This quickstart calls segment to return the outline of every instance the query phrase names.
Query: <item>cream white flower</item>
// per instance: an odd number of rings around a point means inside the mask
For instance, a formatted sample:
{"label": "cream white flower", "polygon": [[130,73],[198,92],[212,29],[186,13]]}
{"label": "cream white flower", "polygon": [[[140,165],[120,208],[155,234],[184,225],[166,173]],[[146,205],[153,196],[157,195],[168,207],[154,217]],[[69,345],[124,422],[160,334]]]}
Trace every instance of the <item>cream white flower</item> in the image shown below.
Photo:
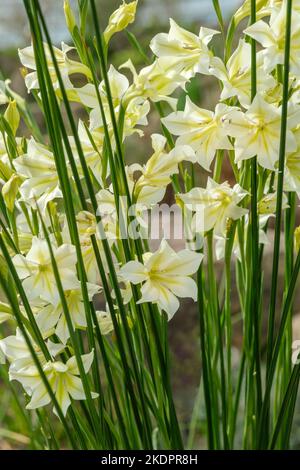
{"label": "cream white flower", "polygon": [[169,33],[160,33],[155,36],[150,43],[150,47],[155,55],[160,58],[163,57],[169,59],[172,64],[180,67],[180,71],[189,79],[197,73],[203,73],[208,74],[211,55],[212,55],[208,48],[208,45],[214,35],[220,33],[217,31],[202,27],[201,28],[198,36],[178,26],[174,20],[170,18],[170,28]]}
{"label": "cream white flower", "polygon": [[[269,9],[270,4],[275,4],[273,3],[278,2],[278,0],[256,0],[256,15],[257,19],[270,15],[270,7]],[[234,19],[235,25],[237,25],[245,18],[251,15],[251,0],[245,0],[241,7],[238,9],[234,15]],[[279,0],[280,2],[283,0]]]}
{"label": "cream white flower", "polygon": [[[118,118],[120,112],[121,106],[125,106],[125,111],[123,131],[123,137],[130,136],[133,132],[142,132],[134,128],[139,125],[147,125],[147,118],[150,108],[149,102],[144,98],[140,96],[136,96],[124,103],[125,96],[129,88],[129,82],[126,76],[122,74],[111,65],[108,71],[108,78],[116,117]],[[94,85],[89,83],[82,87],[75,89],[78,97],[77,100],[89,108],[91,108],[90,117],[90,130],[93,131],[96,129],[102,134],[102,140],[104,140],[104,133],[103,122],[96,91]],[[113,142],[113,132],[110,113],[104,81],[99,84],[99,90],[110,134]]]}
{"label": "cream white flower", "polygon": [[109,23],[104,32],[104,38],[107,44],[111,38],[114,34],[123,30],[130,24],[135,20],[136,9],[138,0],[133,1],[129,3],[127,3],[123,0],[123,2],[112,14],[109,19]]}
{"label": "cream white flower", "polygon": [[[82,74],[89,78],[93,78],[88,67],[80,62],[68,58],[68,52],[75,48],[71,47],[62,42],[61,45],[61,50],[53,46],[54,53],[64,84],[67,89],[73,89],[73,86],[70,80],[69,76],[76,73]],[[33,46],[30,46],[23,49],[19,49],[19,58],[24,67],[35,71],[28,73],[25,77],[25,83],[29,93],[33,89],[39,89],[38,76],[36,70],[36,65]],[[44,50],[50,75],[54,88],[59,89],[59,84],[48,43],[44,43]]]}
{"label": "cream white flower", "polygon": [[[108,76],[114,107],[119,106],[122,100],[125,93],[129,87],[129,82],[126,76],[122,74],[111,64],[108,71]],[[99,107],[97,95],[94,84],[89,83],[80,88],[76,89],[77,94],[80,99],[81,103],[90,108],[95,109]],[[103,104],[108,106],[107,100],[107,96],[104,81],[102,81],[99,86],[99,91],[104,102]]]}
{"label": "cream white flower", "polygon": [[[211,58],[210,72],[222,81],[223,86],[220,99],[225,100],[232,97],[237,96],[241,104],[247,108],[251,102],[251,46],[242,39],[240,39],[238,46],[226,64],[218,57]],[[265,72],[263,68],[263,57],[261,51],[257,55],[257,88],[259,93],[263,93],[276,86],[276,82],[272,75]]]}
{"label": "cream white flower", "polygon": [[228,219],[236,220],[244,216],[248,211],[238,205],[247,194],[239,185],[235,185],[232,189],[227,182],[220,184],[208,177],[207,188],[194,188],[186,194],[179,194],[179,199],[184,202],[186,209],[196,213],[193,218],[193,228],[195,232],[203,233],[214,229],[214,235],[225,236],[227,223]]}
{"label": "cream white flower", "polygon": [[[269,72],[275,68],[277,64],[283,64],[284,60],[285,34],[286,12],[286,1],[282,1],[280,10],[275,9],[273,14],[271,16],[269,24],[262,20],[260,20],[247,28],[244,32],[248,35],[256,40],[265,48],[263,52],[264,62],[265,69]],[[300,16],[300,12],[294,10],[292,15],[291,36],[290,61],[290,70],[293,75],[299,76],[300,72],[299,58],[300,44],[300,33],[299,28]]]}
{"label": "cream white flower", "polygon": [[[13,262],[19,276],[23,281],[23,286],[29,299],[35,299],[40,297],[56,305],[59,300],[59,295],[50,256],[48,244],[46,240],[42,240],[37,237],[33,237],[31,248],[26,256],[21,255],[17,255],[13,258]],[[71,290],[78,286],[78,280],[76,276],[76,264],[77,260],[74,246],[67,244],[63,244],[57,248],[53,247],[54,254],[63,286],[65,290]]]}
{"label": "cream white flower", "polygon": [[196,300],[197,296],[197,286],[194,280],[189,277],[196,272],[204,255],[185,249],[176,253],[168,244],[164,239],[158,250],[153,253],[146,253],[144,256],[144,264],[137,261],[131,261],[124,265],[120,270],[121,279],[128,281],[134,284],[142,284],[141,291],[142,296],[138,303],[150,302],[157,303],[159,307],[167,313],[170,320],[179,307],[179,302],[177,297],[190,297]]}
{"label": "cream white flower", "polygon": [[217,105],[214,112],[204,109],[198,107],[187,97],[184,111],[177,111],[162,119],[163,123],[172,134],[180,136],[177,140],[176,146],[189,146],[194,149],[198,163],[208,171],[215,155],[217,149],[232,149],[232,146],[228,138],[226,129],[223,124],[223,117],[232,110],[235,109],[221,103]]}
{"label": "cream white flower", "polygon": [[26,178],[20,189],[20,193],[24,201],[35,207],[37,202],[41,211],[45,212],[48,202],[54,199],[63,197],[59,185],[59,179],[53,154],[47,147],[37,142],[32,138],[28,141],[27,149],[27,153],[19,157],[14,160],[14,165],[18,173]]}
{"label": "cream white flower", "polygon": [[[24,337],[19,328],[16,329],[16,334],[12,335],[0,340],[0,349],[8,360],[14,370],[25,370],[31,367],[33,363],[33,359],[29,348]],[[53,359],[65,349],[64,345],[57,343],[53,343],[52,341],[48,340],[46,344],[50,354]],[[41,364],[45,364],[46,360],[42,351],[38,345],[34,341],[29,334],[29,338],[33,346],[38,359]]]}
{"label": "cream white flower", "polygon": [[139,73],[137,73],[130,59],[119,68],[127,68],[132,72],[133,78],[133,83],[127,91],[124,97],[124,101],[125,105],[130,102],[133,98],[140,97],[148,98],[154,102],[165,101],[169,103],[171,107],[175,108],[177,100],[169,96],[179,87],[184,88],[187,81],[187,79],[180,71],[180,67],[168,58],[166,57],[162,57],[155,60],[152,64],[141,69]]}
{"label": "cream white flower", "polygon": [[[58,305],[54,306],[50,304],[41,309],[36,316],[36,320],[39,327],[44,336],[48,336],[54,332],[63,344],[66,344],[70,336],[70,334],[67,323],[62,304],[59,301]],[[78,281],[78,285],[75,289],[67,290],[64,293],[69,312],[74,328],[85,329],[87,325],[84,305],[80,283]],[[100,292],[100,288],[96,285],[87,282],[87,285],[89,300],[92,301],[93,297]]]}
{"label": "cream white flower", "polygon": [[165,187],[170,183],[172,175],[178,173],[178,164],[184,160],[194,162],[195,158],[193,150],[188,145],[178,145],[168,153],[165,152],[166,138],[159,134],[152,134],[151,138],[152,140],[152,145],[154,152],[147,162],[146,165],[141,168],[142,174],[136,184],[135,190],[137,194],[143,188],[147,186],[158,187]]}
{"label": "cream white flower", "polygon": [[[245,114],[240,111],[231,111],[225,119],[228,134],[235,137],[235,162],[248,159],[256,155],[259,163],[262,167],[273,170],[279,157],[280,132],[281,120],[281,109],[273,105],[268,103],[258,94]],[[296,150],[296,143],[295,138],[291,129],[293,128],[294,116],[288,121],[288,125],[286,137],[286,151],[289,152]]]}
{"label": "cream white flower", "polygon": [[[79,377],[79,371],[75,356],[73,356],[65,363],[58,361],[48,361],[43,366],[43,370],[46,376],[64,415],[66,415],[68,409],[71,403],[71,398],[75,400],[85,400],[86,398],[81,380]],[[46,406],[47,404],[51,403],[51,398],[44,384],[36,366],[34,364],[24,369],[20,369],[14,365],[10,367],[9,372],[10,380],[16,380],[20,382],[31,399],[26,408],[29,409],[34,409]],[[81,356],[85,373],[89,371],[93,361],[94,356],[93,352]],[[92,397],[96,398],[99,394],[92,393]],[[55,407],[54,412],[56,413]]]}

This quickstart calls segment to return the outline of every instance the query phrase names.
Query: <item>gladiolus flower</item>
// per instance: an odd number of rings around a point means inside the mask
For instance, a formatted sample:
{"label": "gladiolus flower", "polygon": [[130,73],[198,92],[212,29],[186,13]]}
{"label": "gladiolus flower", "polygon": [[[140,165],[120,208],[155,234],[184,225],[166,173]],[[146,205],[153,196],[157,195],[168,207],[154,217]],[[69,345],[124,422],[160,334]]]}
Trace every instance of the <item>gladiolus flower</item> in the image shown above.
{"label": "gladiolus flower", "polygon": [[[64,415],[66,415],[68,409],[71,403],[71,398],[75,400],[85,400],[86,396],[83,387],[82,382],[79,377],[79,371],[75,356],[73,356],[65,363],[58,361],[48,361],[43,366],[43,370],[55,395]],[[14,367],[10,367],[9,375],[11,380],[16,380],[20,382],[32,399],[25,408],[29,409],[35,409],[45,406],[51,402],[51,398],[36,367],[33,363],[32,366],[25,369],[18,369]],[[88,373],[92,364],[94,356],[94,352],[81,356],[85,373]],[[92,398],[96,398],[98,394],[92,392]]]}
{"label": "gladiolus flower", "polygon": [[248,211],[238,205],[247,194],[239,185],[235,185],[232,189],[227,182],[220,184],[208,177],[207,188],[194,188],[189,192],[178,196],[186,205],[187,208],[195,212],[193,223],[195,232],[203,233],[214,229],[215,235],[225,236],[226,232],[226,227],[228,219],[236,220],[244,216]]}
{"label": "gladiolus flower", "polygon": [[[91,79],[92,77],[91,72],[87,66],[77,61],[69,59],[68,54],[69,51],[74,50],[74,47],[71,47],[62,42],[61,45],[61,50],[53,46],[55,56],[64,84],[67,89],[73,89],[73,86],[70,80],[69,76],[76,73],[81,74]],[[21,62],[25,67],[35,71],[26,74],[25,79],[25,83],[29,93],[32,89],[39,89],[38,76],[36,70],[36,64],[33,46],[30,46],[23,49],[19,49],[19,57]],[[43,44],[48,68],[53,85],[55,89],[59,89],[59,84],[48,43]]]}
{"label": "gladiolus flower", "polygon": [[[248,27],[244,33],[258,41],[264,48],[263,54],[264,60],[264,65],[267,72],[273,71],[277,64],[284,64],[285,31],[286,15],[286,1],[282,1],[280,11],[275,10],[271,16],[269,24],[262,20],[260,20]],[[300,29],[299,31],[300,16],[299,11],[294,10],[292,16],[291,34],[290,63],[290,70],[292,74],[299,76],[300,72],[299,58],[300,42]]]}
{"label": "gladiolus flower", "polygon": [[130,261],[120,269],[120,275],[123,280],[136,284],[142,283],[141,292],[142,296],[138,303],[150,302],[157,303],[159,307],[168,314],[170,320],[180,306],[177,297],[190,297],[196,300],[197,296],[197,286],[195,281],[189,277],[196,272],[204,255],[186,249],[176,253],[164,239],[158,250],[154,253],[146,253],[144,256],[144,264],[137,261]]}
{"label": "gladiolus flower", "polygon": [[20,193],[24,201],[34,206],[38,203],[41,211],[44,212],[49,201],[63,196],[59,187],[59,179],[53,154],[47,147],[37,142],[32,138],[28,141],[27,153],[19,157],[14,160],[14,165],[18,173],[26,178],[20,188]]}
{"label": "gladiolus flower", "polygon": [[[31,248],[26,256],[18,254],[12,259],[19,276],[23,281],[23,286],[29,299],[35,299],[40,297],[56,305],[59,300],[59,295],[51,261],[49,249],[47,242],[33,236]],[[77,261],[74,246],[66,244],[53,249],[60,276],[61,281],[65,290],[71,290],[78,287],[78,280],[76,276],[76,271],[75,266]]]}
{"label": "gladiolus flower", "polygon": [[[238,162],[257,156],[258,161],[261,166],[267,169],[274,170],[276,162],[278,161],[280,138],[281,109],[273,105],[268,103],[258,93],[246,113],[239,111],[233,111],[223,118],[228,134],[235,137],[235,161]],[[295,138],[291,130],[293,123],[288,121],[288,127],[286,137],[286,151],[289,152],[296,150],[296,143]]]}
{"label": "gladiolus flower", "polygon": [[179,145],[168,153],[165,152],[166,138],[158,134],[154,134],[151,136],[152,140],[152,145],[154,152],[144,167],[141,167],[142,175],[137,181],[135,190],[137,195],[141,189],[147,186],[164,187],[170,183],[172,175],[178,173],[178,164],[183,161],[188,161],[195,162],[195,156],[193,151],[189,146]]}
{"label": "gladiolus flower", "polygon": [[187,97],[184,111],[177,111],[162,119],[163,123],[172,134],[180,136],[176,142],[176,146],[190,146],[196,153],[196,159],[199,164],[207,170],[209,170],[217,149],[232,149],[232,146],[228,138],[226,129],[223,124],[222,120],[225,115],[234,109],[222,103],[216,106],[215,112],[199,108]]}
{"label": "gladiolus flower", "polygon": [[[247,108],[251,102],[251,48],[250,44],[241,39],[237,48],[225,65],[221,59],[217,57],[211,58],[210,72],[222,81],[223,87],[221,94],[221,100],[225,100],[232,97],[237,96],[241,104]],[[257,55],[257,86],[258,92],[263,93],[276,86],[276,82],[274,78],[263,69],[263,58],[260,51]]]}
{"label": "gladiolus flower", "polygon": [[160,58],[167,58],[170,62],[179,67],[181,72],[189,79],[197,73],[209,74],[209,69],[210,59],[212,55],[207,46],[215,34],[219,34],[219,32],[214,30],[202,27],[201,28],[198,36],[178,26],[174,20],[170,18],[170,29],[168,34],[164,33],[160,33],[155,36],[150,43],[150,47],[155,55]]}

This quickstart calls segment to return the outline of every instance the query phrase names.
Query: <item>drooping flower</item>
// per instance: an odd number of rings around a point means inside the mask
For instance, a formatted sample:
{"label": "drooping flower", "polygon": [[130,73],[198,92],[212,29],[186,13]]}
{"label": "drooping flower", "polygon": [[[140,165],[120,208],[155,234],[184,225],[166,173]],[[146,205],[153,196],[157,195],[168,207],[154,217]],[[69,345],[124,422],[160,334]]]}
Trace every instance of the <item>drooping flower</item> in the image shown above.
{"label": "drooping flower", "polygon": [[239,185],[235,185],[232,189],[227,182],[220,184],[208,177],[207,188],[194,188],[187,193],[178,195],[178,197],[185,205],[186,209],[195,212],[193,219],[193,229],[195,233],[202,233],[207,232],[213,229],[215,235],[225,236],[227,223],[228,219],[236,220],[244,216],[248,211],[238,205],[244,198],[248,194]]}
{"label": "drooping flower", "polygon": [[[59,300],[59,295],[52,264],[48,245],[46,240],[42,240],[37,237],[33,237],[31,248],[26,256],[18,254],[13,258],[13,262],[19,276],[23,281],[23,287],[29,299],[43,298],[53,304],[57,304]],[[74,246],[67,244],[63,244],[57,248],[53,248],[55,258],[64,290],[71,290],[78,286],[78,281],[75,268],[77,259]]]}
{"label": "drooping flower", "polygon": [[170,320],[179,307],[179,302],[177,297],[190,297],[196,300],[197,296],[197,286],[194,280],[189,277],[196,272],[204,255],[185,249],[176,253],[168,244],[164,239],[158,250],[153,253],[146,253],[144,256],[144,264],[137,261],[131,261],[124,265],[120,270],[121,279],[128,281],[134,284],[142,284],[141,291],[142,296],[138,303],[150,302],[157,303],[159,307],[167,313]]}
{"label": "drooping flower", "polygon": [[232,110],[235,109],[221,103],[218,104],[214,112],[204,109],[198,107],[187,97],[184,111],[177,111],[162,119],[163,123],[172,134],[179,136],[175,146],[189,146],[194,149],[198,163],[208,171],[215,155],[217,149],[233,149],[228,137],[226,128],[223,124],[223,117]]}
{"label": "drooping flower", "polygon": [[150,47],[155,55],[160,58],[164,58],[169,59],[170,63],[179,68],[181,73],[183,73],[188,79],[192,77],[197,73],[201,73],[208,74],[210,61],[212,54],[208,48],[208,45],[214,35],[220,33],[217,31],[202,27],[201,28],[198,36],[178,26],[174,20],[170,18],[170,28],[169,33],[160,33],[155,36],[150,43]]}

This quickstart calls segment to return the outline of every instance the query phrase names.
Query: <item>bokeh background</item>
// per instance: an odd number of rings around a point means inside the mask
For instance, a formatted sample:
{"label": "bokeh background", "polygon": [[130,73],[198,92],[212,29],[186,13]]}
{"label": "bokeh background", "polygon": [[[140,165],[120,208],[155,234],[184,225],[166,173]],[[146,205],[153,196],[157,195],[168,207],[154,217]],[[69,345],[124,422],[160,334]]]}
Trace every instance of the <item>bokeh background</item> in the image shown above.
{"label": "bokeh background", "polygon": [[[183,301],[181,308],[170,324],[170,338],[173,362],[172,378],[175,392],[175,396],[181,422],[188,424],[191,417],[199,383],[201,366],[199,358],[200,352],[198,324],[196,308],[188,301]],[[150,53],[148,46],[150,40],[157,32],[168,31],[168,21],[171,17],[182,26],[197,33],[201,25],[218,29],[217,20],[211,0],[139,0],[138,12],[135,22],[130,28],[137,36],[146,50]],[[0,71],[3,78],[11,78],[12,88],[23,96],[27,95],[20,69],[21,65],[18,58],[17,49],[30,45],[30,34],[22,0],[0,0]],[[0,448],[26,448],[26,438],[13,430],[18,429],[14,420],[14,409],[15,405],[12,394],[0,378]],[[63,41],[70,44],[70,38],[65,24],[63,12],[63,0],[39,0],[44,10],[53,41],[56,45]],[[203,76],[194,79],[187,89],[194,102],[203,107],[210,109],[214,108],[219,96],[219,86],[214,78]],[[159,131],[159,123],[156,113],[150,113],[149,124],[144,130],[145,134],[143,138],[133,137],[128,145],[127,154],[128,163],[145,161],[151,153],[150,134]],[[125,34],[121,33],[112,38],[110,59],[116,67],[130,58],[137,67],[142,66],[140,56],[132,49]],[[232,303],[235,329],[234,342],[234,352],[237,364],[242,337],[239,307],[235,290],[232,292]],[[109,14],[120,4],[122,0],[97,0],[103,28],[107,23]],[[232,14],[241,4],[242,0],[220,0],[224,19],[228,22]],[[265,270],[265,279],[270,279],[272,252],[271,247],[266,249]],[[199,431],[204,420],[204,414],[196,418],[197,438],[197,446],[202,448],[203,444]],[[229,165],[225,162],[222,178],[230,181],[232,177]],[[300,339],[299,316],[295,314],[295,337]],[[215,42],[216,53],[222,53],[222,38]],[[298,447],[300,440],[299,432],[295,432],[294,446]],[[32,101],[33,111],[39,121],[39,111]],[[202,409],[201,394],[198,398],[198,409]],[[268,284],[264,296],[268,298]],[[295,423],[300,423],[299,412]],[[75,8],[76,0],[72,0],[71,3]],[[216,266],[221,276],[221,267]],[[295,303],[299,305],[299,294]],[[73,110],[79,113],[78,109]]]}

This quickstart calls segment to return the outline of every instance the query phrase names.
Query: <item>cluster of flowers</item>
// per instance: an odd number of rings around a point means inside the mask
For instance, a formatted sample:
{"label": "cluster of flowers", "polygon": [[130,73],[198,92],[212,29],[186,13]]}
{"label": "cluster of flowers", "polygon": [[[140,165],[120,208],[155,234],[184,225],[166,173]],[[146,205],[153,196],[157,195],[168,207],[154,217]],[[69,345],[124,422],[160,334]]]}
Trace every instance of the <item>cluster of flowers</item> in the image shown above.
{"label": "cluster of flowers", "polygon": [[[138,72],[130,59],[117,70],[110,64],[108,75],[116,119],[124,112],[123,141],[134,133],[143,134],[141,127],[146,126],[152,103],[166,102],[172,112],[161,119],[164,129],[177,138],[173,149],[162,134],[151,135],[153,152],[144,166],[136,164],[125,167],[131,198],[143,207],[149,209],[162,200],[168,186],[186,162],[198,165],[210,173],[217,153],[225,151],[230,155],[232,166],[243,176],[244,161],[256,156],[260,170],[267,176],[258,206],[261,244],[268,242],[264,229],[267,219],[275,213],[276,194],[272,189],[277,170],[280,138],[282,86],[275,73],[284,59],[285,1],[259,1],[258,21],[244,31],[245,35],[227,62],[215,56],[209,46],[217,31],[202,26],[198,35],[181,28],[171,18],[169,32],[156,35],[149,44],[155,59]],[[68,344],[70,335],[59,293],[47,242],[40,227],[38,214],[42,214],[46,226],[49,230],[55,258],[74,328],[83,330],[87,327],[81,285],[77,277],[75,248],[71,243],[66,216],[62,208],[62,190],[51,148],[32,137],[27,139],[16,136],[19,125],[18,99],[12,100],[8,83],[2,83],[0,95],[1,104],[7,103],[5,117],[15,136],[15,156],[11,158],[11,150],[5,131],[0,134],[0,169],[3,197],[9,217],[16,217],[14,238],[18,249],[12,260],[35,315],[36,321],[53,359],[46,362],[37,346],[43,367],[63,412],[67,411],[71,399],[82,400],[85,396],[74,356],[63,362],[59,357]],[[114,150],[116,145],[107,92],[103,81],[96,91],[89,66],[73,59],[73,47],[62,44],[61,49],[53,48],[69,100],[81,104],[89,114],[88,126],[81,119],[78,124],[78,133],[86,161],[95,182],[97,203],[107,214],[103,222],[109,243],[115,255],[116,270],[126,305],[131,301],[131,284],[141,285],[139,303],[153,302],[171,318],[179,307],[178,297],[197,299],[197,286],[192,277],[198,269],[204,255],[187,248],[176,253],[164,239],[157,251],[144,253],[143,262],[135,260],[125,263],[122,257],[118,258],[118,223],[109,166],[105,158],[105,129],[99,104],[98,92],[102,101],[109,135]],[[243,219],[246,229],[248,192],[241,177],[235,186],[209,178],[206,187],[193,187],[185,193],[177,191],[176,200],[181,207],[200,205],[204,210],[203,226],[198,227],[196,218],[192,219],[193,231],[202,235],[213,230],[218,258],[224,257],[224,248],[229,221]],[[293,0],[290,97],[288,111],[284,190],[300,193],[300,102],[299,85],[300,71],[297,56],[300,45],[300,1]],[[21,332],[17,330],[15,335],[0,340],[0,353],[10,361],[10,378],[20,382],[31,399],[27,408],[37,408],[49,403],[50,397],[33,362]],[[76,217],[87,281],[88,296],[91,302],[102,290],[91,235],[95,235],[101,253],[103,248],[94,213],[80,210]],[[221,82],[221,95],[214,110],[200,109],[187,95],[184,110],[178,110],[178,99],[173,95],[178,88],[183,90],[197,74],[211,75]],[[106,46],[114,34],[126,28],[135,18],[137,1],[122,5],[114,12],[104,33]],[[19,52],[28,91],[39,97],[39,84],[33,47],[29,46]],[[262,47],[257,54],[257,94],[251,101],[251,48],[247,37],[254,38]],[[49,48],[45,43],[47,63],[57,99],[61,100],[61,91]],[[97,312],[101,334],[111,334],[113,327],[109,312]],[[0,309],[0,322],[13,321],[11,307],[3,303]],[[74,137],[70,136],[69,141],[81,178],[83,174]],[[75,87],[70,78],[73,74],[81,74],[86,80],[85,86]],[[86,374],[92,366],[93,356],[92,352],[82,357]],[[249,1],[236,13],[239,19],[249,15]],[[70,26],[73,17],[66,1],[66,14]],[[126,69],[132,74],[132,80],[127,79]],[[236,242],[235,253],[239,257],[239,246]],[[60,342],[52,342],[53,334]]]}

